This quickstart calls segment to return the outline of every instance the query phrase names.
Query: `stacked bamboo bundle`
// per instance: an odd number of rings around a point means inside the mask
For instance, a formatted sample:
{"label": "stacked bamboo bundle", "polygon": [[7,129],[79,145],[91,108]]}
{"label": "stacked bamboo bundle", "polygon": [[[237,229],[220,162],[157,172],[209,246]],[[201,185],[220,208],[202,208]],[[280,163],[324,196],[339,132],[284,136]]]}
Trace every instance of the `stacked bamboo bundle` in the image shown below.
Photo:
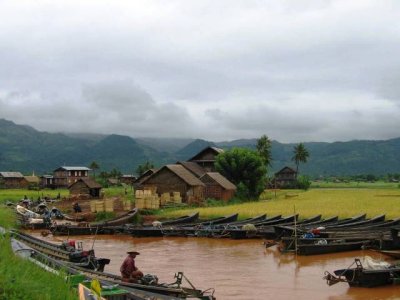
{"label": "stacked bamboo bundle", "polygon": [[91,212],[95,213],[96,212],[104,212],[105,210],[104,201],[92,201],[90,202],[91,208]]}
{"label": "stacked bamboo bundle", "polygon": [[132,209],[132,202],[129,200],[123,200],[123,210],[127,210],[128,211]]}
{"label": "stacked bamboo bundle", "polygon": [[135,207],[139,209],[158,209],[160,206],[160,199],[156,193],[155,192],[154,194],[152,190],[145,190],[141,191],[137,190],[135,193],[136,200],[135,201]]}
{"label": "stacked bamboo bundle", "polygon": [[182,203],[182,198],[180,194],[180,192],[173,192],[173,202],[176,203],[180,203],[178,204]]}
{"label": "stacked bamboo bundle", "polygon": [[90,209],[92,213],[103,212],[113,212],[114,210],[114,199],[107,199],[105,200],[97,200],[99,201],[94,200],[90,201]]}
{"label": "stacked bamboo bundle", "polygon": [[104,210],[107,212],[113,212],[114,210],[114,199],[107,199],[103,201],[104,203]]}
{"label": "stacked bamboo bundle", "polygon": [[135,203],[135,207],[139,209],[144,209],[145,207],[145,203],[144,198],[136,198]]}
{"label": "stacked bamboo bundle", "polygon": [[162,194],[161,193],[160,204],[162,206],[166,204],[166,203],[170,202],[170,193],[166,192]]}

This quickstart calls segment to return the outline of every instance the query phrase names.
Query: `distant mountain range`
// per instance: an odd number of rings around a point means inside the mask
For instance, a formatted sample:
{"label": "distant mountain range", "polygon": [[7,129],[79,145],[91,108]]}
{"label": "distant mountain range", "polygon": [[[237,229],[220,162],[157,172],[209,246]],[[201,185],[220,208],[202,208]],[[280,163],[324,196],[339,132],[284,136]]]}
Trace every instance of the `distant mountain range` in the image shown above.
{"label": "distant mountain range", "polygon": [[[71,134],[40,132],[29,126],[16,124],[11,121],[0,119],[0,171],[19,171],[25,174],[30,174],[34,172],[38,174],[50,173],[59,166],[65,165],[74,166],[78,165],[89,166],[92,161],[96,161],[102,170],[109,171],[114,168],[128,174],[134,174],[137,166],[147,161],[151,161],[157,166],[189,159],[207,146],[212,146],[228,149],[235,147],[243,147],[255,149],[257,139],[243,139],[226,142],[213,142],[197,139],[139,138],[135,139],[127,136],[118,135],[84,134]],[[310,154],[309,161],[305,164],[300,165],[300,172],[314,177],[318,176],[368,174],[381,175],[391,173],[400,173],[400,138],[378,141],[362,140],[328,143],[322,142],[304,143]],[[272,141],[272,153],[273,163],[268,173],[274,173],[286,165],[294,167],[292,159],[295,144]]]}

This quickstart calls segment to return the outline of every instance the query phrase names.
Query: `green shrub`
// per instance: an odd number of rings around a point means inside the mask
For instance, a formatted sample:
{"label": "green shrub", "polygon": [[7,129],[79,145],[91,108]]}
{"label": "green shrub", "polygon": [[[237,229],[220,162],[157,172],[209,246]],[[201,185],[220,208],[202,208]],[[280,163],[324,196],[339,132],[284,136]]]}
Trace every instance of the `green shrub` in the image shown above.
{"label": "green shrub", "polygon": [[95,214],[97,215],[96,216],[95,220],[97,221],[101,221],[110,219],[115,218],[116,215],[115,212],[99,212]]}
{"label": "green shrub", "polygon": [[212,207],[216,207],[225,205],[225,202],[221,200],[218,200],[213,198],[210,198],[206,199],[206,206]]}
{"label": "green shrub", "polygon": [[310,188],[311,184],[311,182],[308,176],[306,176],[302,175],[304,176],[299,176],[297,179],[297,187],[298,189],[307,190]]}

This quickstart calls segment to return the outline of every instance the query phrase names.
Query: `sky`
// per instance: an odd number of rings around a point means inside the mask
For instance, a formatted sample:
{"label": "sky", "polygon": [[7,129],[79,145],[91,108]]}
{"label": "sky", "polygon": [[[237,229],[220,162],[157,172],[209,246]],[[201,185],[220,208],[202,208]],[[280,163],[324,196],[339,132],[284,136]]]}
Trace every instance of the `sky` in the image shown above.
{"label": "sky", "polygon": [[214,141],[255,138],[265,135],[280,142],[326,142],[373,139],[384,140],[400,136],[400,1],[269,0],[169,1],[104,1],[100,0],[86,1],[0,1],[0,118],[31,126],[41,131],[56,132],[116,134],[138,137],[198,138]]}

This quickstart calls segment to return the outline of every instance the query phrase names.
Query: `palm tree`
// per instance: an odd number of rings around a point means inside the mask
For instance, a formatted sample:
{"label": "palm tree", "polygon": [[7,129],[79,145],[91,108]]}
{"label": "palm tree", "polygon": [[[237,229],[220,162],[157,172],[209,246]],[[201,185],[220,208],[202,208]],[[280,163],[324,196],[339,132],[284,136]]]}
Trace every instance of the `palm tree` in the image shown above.
{"label": "palm tree", "polygon": [[93,170],[94,178],[94,179],[96,178],[95,171],[95,170],[99,169],[99,166],[96,161],[92,161],[92,162],[89,167]]}
{"label": "palm tree", "polygon": [[293,150],[294,155],[292,158],[293,162],[294,160],[296,164],[296,178],[297,176],[300,162],[305,163],[306,163],[309,156],[309,152],[308,151],[305,147],[303,143],[299,143],[298,145],[294,146],[294,152]]}
{"label": "palm tree", "polygon": [[271,150],[272,144],[271,146],[271,141],[266,135],[262,135],[257,141],[257,146],[256,144],[257,151],[262,159],[264,164],[267,166],[265,167],[271,166],[272,159]]}

